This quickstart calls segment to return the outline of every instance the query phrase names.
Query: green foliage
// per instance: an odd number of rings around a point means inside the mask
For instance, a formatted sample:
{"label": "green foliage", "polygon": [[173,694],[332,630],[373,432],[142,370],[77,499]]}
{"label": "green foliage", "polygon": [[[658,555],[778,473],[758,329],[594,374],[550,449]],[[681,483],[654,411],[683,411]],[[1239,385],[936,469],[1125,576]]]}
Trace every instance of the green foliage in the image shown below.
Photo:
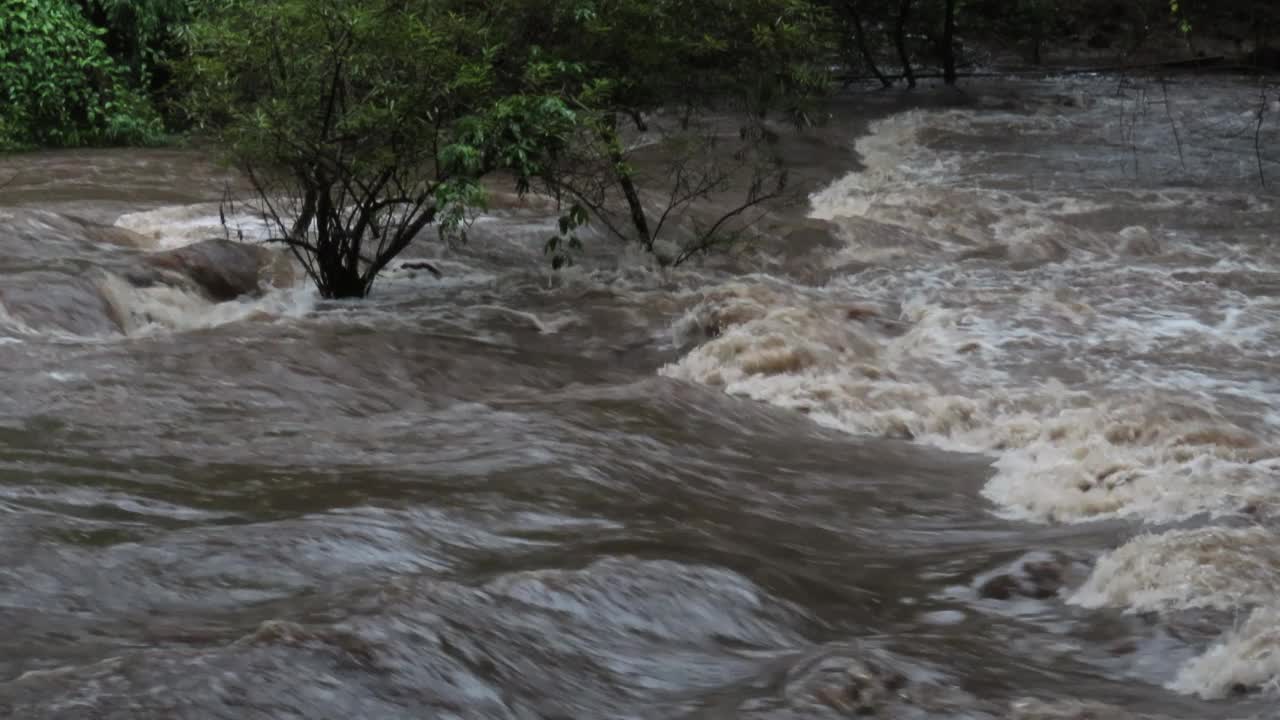
{"label": "green foliage", "polygon": [[1183,11],[1181,4],[1178,0],[1169,0],[1169,11],[1171,16],[1178,24],[1179,31],[1185,34],[1189,34],[1192,28],[1190,20]]}
{"label": "green foliage", "polygon": [[558,220],[558,234],[551,236],[544,245],[544,253],[550,258],[553,269],[560,269],[574,264],[574,255],[583,250],[583,245],[577,234],[578,229],[588,224],[590,219],[589,209],[578,203],[574,203]]}
{"label": "green foliage", "polygon": [[102,31],[92,26],[79,10],[65,0],[0,0],[0,135],[0,147],[53,146],[141,143],[157,138],[161,126],[144,98],[125,84],[120,67],[109,57],[101,37]]}
{"label": "green foliage", "polygon": [[212,6],[216,0],[81,0],[93,20],[105,30],[104,38],[112,55],[128,70],[133,81],[140,86],[145,86],[156,70],[171,60],[180,51],[187,24],[204,9]]}
{"label": "green foliage", "polygon": [[529,0],[511,3],[508,14],[513,41],[525,43],[530,79],[552,84],[574,96],[583,107],[626,113],[649,112],[661,107],[735,107],[756,113],[781,108],[801,117],[814,97],[823,91],[829,78],[816,60],[830,51],[822,26],[828,21],[824,10],[808,0]]}

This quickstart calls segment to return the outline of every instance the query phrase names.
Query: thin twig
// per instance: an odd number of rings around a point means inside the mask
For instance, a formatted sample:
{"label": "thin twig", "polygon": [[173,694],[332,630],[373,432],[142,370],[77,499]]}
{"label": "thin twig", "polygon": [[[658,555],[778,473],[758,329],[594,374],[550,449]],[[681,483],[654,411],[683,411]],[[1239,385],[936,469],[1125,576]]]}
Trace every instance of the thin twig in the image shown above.
{"label": "thin twig", "polygon": [[1161,77],[1161,84],[1163,92],[1166,112],[1175,141],[1177,147],[1181,169],[1186,172],[1186,165],[1182,142],[1175,118],[1172,112],[1171,101],[1168,90],[1167,78]]}
{"label": "thin twig", "polygon": [[1254,148],[1260,184],[1264,189],[1266,186],[1266,180],[1263,157],[1261,147],[1261,134],[1267,109],[1267,98],[1265,85],[1260,85],[1260,97],[1254,136]]}

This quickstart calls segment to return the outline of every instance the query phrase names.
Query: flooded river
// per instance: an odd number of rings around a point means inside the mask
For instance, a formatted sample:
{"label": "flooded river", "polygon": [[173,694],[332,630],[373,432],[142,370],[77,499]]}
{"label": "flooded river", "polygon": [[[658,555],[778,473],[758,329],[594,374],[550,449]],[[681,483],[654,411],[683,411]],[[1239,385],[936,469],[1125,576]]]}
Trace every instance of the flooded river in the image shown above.
{"label": "flooded river", "polygon": [[1258,126],[1259,86],[1242,81],[1172,81],[1128,79],[973,84],[964,99],[854,93],[824,132],[795,142],[794,164],[826,163],[805,206],[773,218],[749,253],[668,272],[599,239],[575,268],[553,274],[541,252],[555,218],[511,202],[476,223],[467,246],[417,245],[444,274],[394,269],[366,303],[321,302],[284,259],[220,249],[262,273],[264,292],[217,304],[159,259],[220,232],[218,202],[227,179],[192,152],[135,150],[37,154],[1,159],[0,289],[0,716],[26,719],[511,718],[1275,718],[1280,696],[1280,131],[1275,114]]}

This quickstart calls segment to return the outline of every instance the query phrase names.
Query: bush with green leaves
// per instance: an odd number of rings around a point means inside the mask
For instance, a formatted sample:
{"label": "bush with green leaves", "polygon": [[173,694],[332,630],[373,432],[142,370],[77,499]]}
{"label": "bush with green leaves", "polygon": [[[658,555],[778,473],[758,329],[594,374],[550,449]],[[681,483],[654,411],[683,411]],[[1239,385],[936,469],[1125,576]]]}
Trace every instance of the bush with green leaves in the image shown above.
{"label": "bush with green leaves", "polygon": [[65,0],[0,0],[0,147],[58,146],[65,147],[98,144],[129,144],[147,142],[161,133],[160,123],[145,97],[126,84],[120,67],[109,56],[101,37],[102,31],[91,24],[78,7]]}

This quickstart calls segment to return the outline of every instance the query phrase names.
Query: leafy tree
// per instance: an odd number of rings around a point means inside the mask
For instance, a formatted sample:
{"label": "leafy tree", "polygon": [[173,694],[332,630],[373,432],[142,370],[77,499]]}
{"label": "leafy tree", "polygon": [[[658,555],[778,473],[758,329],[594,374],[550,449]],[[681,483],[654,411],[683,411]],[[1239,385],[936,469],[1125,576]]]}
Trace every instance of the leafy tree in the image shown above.
{"label": "leafy tree", "polygon": [[482,178],[502,169],[511,172],[522,190],[547,156],[565,142],[576,117],[558,97],[531,93],[504,70],[503,35],[485,7],[463,0],[233,0],[192,27],[192,58],[186,69],[191,115],[227,149],[229,159],[252,178],[265,216],[326,298],[367,296],[380,272],[428,226],[447,238],[463,233],[471,211],[484,205]]}

